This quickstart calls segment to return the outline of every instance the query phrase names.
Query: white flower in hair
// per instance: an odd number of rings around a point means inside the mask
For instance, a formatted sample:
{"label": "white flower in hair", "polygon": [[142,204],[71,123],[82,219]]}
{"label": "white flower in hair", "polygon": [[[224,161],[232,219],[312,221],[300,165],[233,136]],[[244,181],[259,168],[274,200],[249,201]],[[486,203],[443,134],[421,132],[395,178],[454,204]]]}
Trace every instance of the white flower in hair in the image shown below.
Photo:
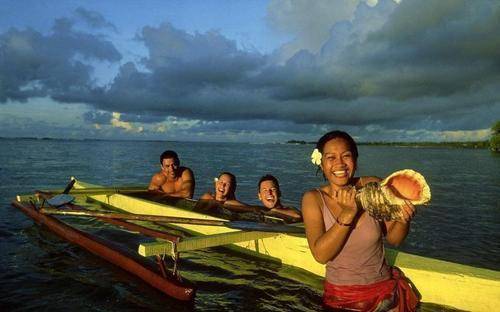
{"label": "white flower in hair", "polygon": [[311,160],[313,164],[319,166],[321,164],[322,156],[321,152],[316,148],[315,148],[312,153],[311,156]]}

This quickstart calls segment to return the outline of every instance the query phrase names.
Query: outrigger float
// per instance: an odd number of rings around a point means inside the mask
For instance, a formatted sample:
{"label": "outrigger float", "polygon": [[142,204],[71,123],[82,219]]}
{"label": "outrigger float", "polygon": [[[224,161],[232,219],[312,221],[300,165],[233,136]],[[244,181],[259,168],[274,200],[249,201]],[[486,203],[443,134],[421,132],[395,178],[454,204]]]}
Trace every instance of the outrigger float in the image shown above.
{"label": "outrigger float", "polygon": [[[153,196],[142,187],[104,187],[72,179],[74,186],[70,196],[54,194],[68,193],[72,185],[63,190],[37,192],[33,195],[20,195],[11,203],[37,222],[63,238],[79,246],[137,276],[153,287],[172,297],[185,301],[192,300],[196,291],[193,284],[181,278],[178,269],[179,255],[183,252],[217,246],[222,246],[257,257],[269,260],[304,271],[321,280],[324,276],[325,267],[315,261],[310,252],[302,224],[285,225],[278,219],[259,216],[255,221],[235,221],[232,214],[213,214],[214,209],[207,210],[199,201]],[[422,302],[432,303],[466,311],[495,311],[500,305],[500,271],[478,268],[405,253],[386,248],[386,257],[389,264],[398,266],[413,283],[421,297]],[[139,245],[136,254],[123,251],[112,243],[79,230],[63,222],[56,215],[86,216],[155,238],[155,242],[144,242]],[[156,226],[146,227],[142,221],[165,225],[189,233],[193,237],[182,237],[158,230]],[[103,209],[96,211],[68,202],[75,196],[79,202],[89,201],[100,204]],[[174,259],[173,271],[169,273],[164,259],[166,255]],[[152,267],[150,262],[144,261],[147,256],[157,260],[157,268]],[[141,219],[141,225],[133,223]]]}

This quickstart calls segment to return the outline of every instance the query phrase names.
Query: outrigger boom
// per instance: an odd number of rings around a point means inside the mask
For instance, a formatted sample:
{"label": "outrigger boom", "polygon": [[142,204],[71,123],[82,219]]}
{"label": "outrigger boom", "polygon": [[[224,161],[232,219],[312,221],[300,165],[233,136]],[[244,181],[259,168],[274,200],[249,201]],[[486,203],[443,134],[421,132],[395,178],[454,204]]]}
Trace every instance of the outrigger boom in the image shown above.
{"label": "outrigger boom", "polygon": [[189,301],[193,299],[195,295],[195,289],[191,283],[183,281],[174,274],[169,274],[165,271],[163,263],[160,263],[160,268],[159,272],[136,256],[124,250],[101,238],[79,230],[49,215],[46,215],[40,212],[38,207],[34,201],[29,203],[20,201],[20,196],[17,200],[11,203],[32,219],[37,223],[46,227],[54,233],[72,243],[77,245],[119,267],[138,277],[153,287],[174,298],[184,301]]}

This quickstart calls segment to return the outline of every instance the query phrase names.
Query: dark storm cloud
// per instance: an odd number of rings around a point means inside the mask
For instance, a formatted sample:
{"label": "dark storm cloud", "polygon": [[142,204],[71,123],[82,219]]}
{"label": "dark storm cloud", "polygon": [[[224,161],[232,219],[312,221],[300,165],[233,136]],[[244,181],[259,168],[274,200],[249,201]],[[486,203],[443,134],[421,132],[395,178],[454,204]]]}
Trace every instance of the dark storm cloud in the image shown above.
{"label": "dark storm cloud", "polygon": [[81,19],[93,28],[108,28],[116,32],[117,30],[116,28],[113,24],[109,22],[98,12],[85,9],[85,8],[80,7],[75,10],[75,15],[76,17]]}
{"label": "dark storm cloud", "polygon": [[191,128],[198,132],[208,133],[213,132],[217,133],[220,132],[234,132],[234,133],[255,131],[256,132],[279,132],[297,134],[310,132],[311,128],[311,125],[305,124],[299,124],[289,121],[279,121],[269,122],[269,120],[245,120],[241,121],[236,121],[210,122],[212,121],[198,123]]}
{"label": "dark storm cloud", "polygon": [[[93,124],[107,125],[111,124],[111,120],[113,119],[113,114],[109,112],[103,111],[88,111],[83,114],[83,119],[86,123]],[[165,120],[165,117],[161,116],[144,115],[128,114],[120,114],[119,120],[125,122],[155,123],[160,122]]]}
{"label": "dark storm cloud", "polygon": [[[361,1],[354,11],[352,18],[332,21],[321,46],[316,50],[307,47],[297,48],[297,44],[308,41],[296,39],[294,53],[288,56],[290,46],[286,45],[271,55],[240,49],[236,42],[215,31],[192,34],[165,23],[156,27],[146,25],[135,38],[146,46],[148,54],[137,64],[130,62],[122,64],[114,80],[107,86],[95,86],[90,77],[92,67],[82,60],[93,59],[116,62],[122,58],[113,44],[89,33],[76,32],[70,19],[57,19],[52,35],[43,35],[32,30],[10,30],[0,36],[0,101],[46,95],[63,102],[81,102],[92,105],[97,110],[122,113],[120,120],[151,123],[169,116],[205,121],[195,126],[201,131],[228,128],[238,131],[313,131],[310,125],[343,127],[381,125],[388,129],[437,129],[446,130],[487,128],[500,114],[500,97],[497,90],[500,80],[500,1],[425,0],[404,0],[398,5],[390,0],[381,0],[373,9]],[[79,9],[76,14],[96,27],[106,27],[106,21],[97,13]],[[318,27],[327,27],[330,16],[325,16]],[[91,121],[105,116],[88,114],[86,120]],[[299,27],[302,38],[308,37],[307,28]],[[284,30],[288,21],[284,18],[279,26]],[[279,1],[275,1],[271,9],[279,10]],[[322,38],[315,36],[314,45]],[[299,11],[304,15],[316,13]]]}
{"label": "dark storm cloud", "polygon": [[120,120],[126,122],[131,122],[150,123],[155,123],[160,122],[165,120],[164,116],[143,115],[129,114],[124,114],[120,115]]}
{"label": "dark storm cloud", "polygon": [[[142,60],[150,72],[141,72],[132,64],[125,64],[111,86],[96,103],[100,108],[139,114],[144,111],[187,118],[207,120],[283,120],[297,123],[353,125],[361,126],[376,123],[391,125],[428,124],[429,119],[447,121],[456,120],[456,112],[469,116],[487,106],[492,113],[499,113],[498,94],[491,92],[491,87],[497,84],[500,78],[498,63],[499,50],[493,48],[500,37],[499,3],[495,2],[428,1],[423,6],[421,2],[408,0],[399,5],[387,0],[372,8],[360,3],[351,22],[342,21],[331,26],[331,36],[317,54],[302,49],[282,64],[272,63],[270,56],[239,50],[235,43],[216,32],[190,34],[166,24],[156,27],[145,27],[139,37],[148,49],[150,55]],[[469,117],[461,125],[470,128],[484,127],[478,120]],[[445,124],[434,122],[442,128],[448,128]]]}
{"label": "dark storm cloud", "polygon": [[91,34],[76,31],[72,28],[73,22],[65,17],[55,21],[52,32],[46,35],[29,28],[22,30],[12,28],[0,35],[0,103],[5,102],[9,99],[22,101],[34,96],[49,96],[56,99],[75,98],[86,98],[93,86],[91,75],[93,67],[88,63],[95,60],[100,61],[116,62],[121,59],[121,55],[111,43]]}
{"label": "dark storm cloud", "polygon": [[255,116],[255,109],[250,106],[265,102],[267,96],[251,86],[251,79],[265,66],[266,57],[256,52],[245,51],[238,49],[235,42],[226,38],[215,31],[204,33],[189,34],[174,28],[169,24],[163,24],[156,28],[146,26],[138,38],[143,41],[149,52],[149,56],[143,59],[143,64],[148,68],[147,72],[139,71],[136,65],[130,62],[123,65],[110,86],[94,92],[94,97],[89,100],[100,109],[139,114],[145,111],[153,115],[170,115],[180,117],[199,118],[208,120],[251,119]]}
{"label": "dark storm cloud", "polygon": [[[480,91],[483,87],[498,83],[500,79],[500,49],[496,48],[500,43],[500,1],[425,1],[407,0],[387,11],[384,4],[391,1],[382,1],[374,8],[368,9],[361,4],[353,21],[338,23],[332,27],[332,35],[319,54],[314,55],[301,51],[294,56],[283,66],[274,68],[265,73],[264,81],[269,84],[279,86],[279,92],[275,94],[280,98],[329,98],[333,100],[350,100],[365,97],[382,97],[401,101],[428,96],[440,97],[460,93],[467,89],[473,92]],[[387,19],[380,29],[368,33],[358,25],[372,24],[370,20],[379,18],[383,8]]]}
{"label": "dark storm cloud", "polygon": [[89,111],[83,114],[83,118],[86,123],[95,124],[110,124],[110,122],[112,118],[112,114],[108,112],[93,111]]}
{"label": "dark storm cloud", "polygon": [[396,9],[380,31],[370,34],[365,42],[351,51],[360,51],[355,57],[360,65],[357,69],[374,84],[374,90],[371,94],[403,99],[426,96],[447,96],[459,93],[467,89],[473,92],[500,81],[500,51],[498,47],[500,43],[500,1],[472,1],[448,0],[423,3],[419,1],[404,1]]}

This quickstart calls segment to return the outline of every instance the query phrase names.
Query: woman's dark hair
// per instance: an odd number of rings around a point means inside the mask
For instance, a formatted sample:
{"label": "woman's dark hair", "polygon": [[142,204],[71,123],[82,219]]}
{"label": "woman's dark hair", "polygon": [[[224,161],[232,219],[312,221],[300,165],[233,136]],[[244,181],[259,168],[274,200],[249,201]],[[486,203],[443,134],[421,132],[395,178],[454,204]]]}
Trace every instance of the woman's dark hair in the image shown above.
{"label": "woman's dark hair", "polygon": [[230,191],[234,193],[236,189],[237,184],[236,177],[235,175],[229,172],[221,172],[218,176],[219,179],[222,175],[227,175],[231,178],[232,182],[231,188]]}
{"label": "woman's dark hair", "polygon": [[351,151],[353,156],[356,161],[358,157],[358,151],[357,146],[353,138],[347,133],[343,131],[335,130],[327,133],[322,136],[318,141],[316,145],[316,147],[323,155],[323,150],[326,143],[332,139],[341,138],[345,140],[348,143],[350,151]]}
{"label": "woman's dark hair", "polygon": [[163,152],[160,157],[160,164],[164,165],[163,164],[163,159],[174,159],[176,166],[179,166],[180,162],[177,153],[171,150],[167,150]]}

